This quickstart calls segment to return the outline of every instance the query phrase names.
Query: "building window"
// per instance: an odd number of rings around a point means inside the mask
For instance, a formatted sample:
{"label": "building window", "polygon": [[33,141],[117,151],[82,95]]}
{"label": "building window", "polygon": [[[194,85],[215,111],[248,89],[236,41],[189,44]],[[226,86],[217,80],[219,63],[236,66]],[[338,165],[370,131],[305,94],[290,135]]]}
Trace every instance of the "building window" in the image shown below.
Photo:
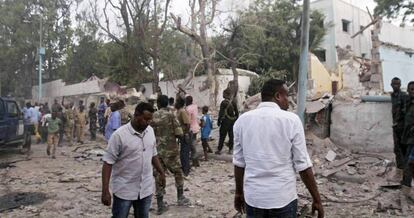
{"label": "building window", "polygon": [[343,32],[345,32],[349,33],[349,29],[350,21],[343,19],[342,20],[342,28]]}
{"label": "building window", "polygon": [[315,50],[314,53],[318,58],[321,62],[326,62],[326,50],[322,49],[318,50]]}

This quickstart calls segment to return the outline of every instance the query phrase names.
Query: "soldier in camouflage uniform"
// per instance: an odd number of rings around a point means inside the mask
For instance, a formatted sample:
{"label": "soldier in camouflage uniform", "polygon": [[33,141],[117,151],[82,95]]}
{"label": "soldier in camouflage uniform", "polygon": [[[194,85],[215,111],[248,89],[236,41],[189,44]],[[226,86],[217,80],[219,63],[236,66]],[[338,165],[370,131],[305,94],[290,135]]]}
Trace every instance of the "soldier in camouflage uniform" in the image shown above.
{"label": "soldier in camouflage uniform", "polygon": [[404,150],[404,162],[403,164],[404,168],[402,184],[401,190],[404,196],[414,201],[414,192],[411,187],[412,177],[412,168],[413,166],[410,160],[410,155],[412,150],[414,146],[414,81],[412,81],[408,84],[407,88],[409,95],[408,99],[406,102],[404,113],[404,129],[402,135],[402,143],[406,146]]}
{"label": "soldier in camouflage uniform", "polygon": [[65,110],[64,114],[65,120],[64,131],[70,147],[71,146],[73,145],[73,140],[74,122],[74,116],[73,103],[68,104],[70,105],[65,105]]}
{"label": "soldier in camouflage uniform", "polygon": [[[168,110],[168,97],[162,94],[157,100],[159,110],[154,113],[153,118],[153,122],[151,125],[154,129],[155,134],[157,141],[157,148],[159,157],[164,169],[167,169],[174,174],[177,191],[177,201],[179,205],[184,205],[189,203],[189,199],[184,196],[184,189],[183,191],[184,180],[180,162],[180,154],[179,147],[177,143],[177,137],[181,137],[183,134],[181,127],[174,114]],[[158,210],[158,214],[161,214],[168,210],[168,209],[163,201],[163,197],[165,193],[165,188],[159,179],[158,173],[154,172],[156,179],[156,191]]]}
{"label": "soldier in camouflage uniform", "polygon": [[122,100],[119,101],[119,104],[121,109],[119,110],[121,117],[121,125],[125,125],[126,124],[131,120],[132,116],[132,115],[129,110],[127,106],[128,105],[128,101],[126,98],[125,102]]}
{"label": "soldier in camouflage uniform", "polygon": [[393,92],[391,95],[392,107],[393,129],[394,148],[394,152],[396,160],[397,169],[395,174],[393,180],[400,182],[401,181],[404,167],[404,159],[406,151],[406,147],[401,142],[401,138],[403,133],[404,127],[404,115],[405,103],[408,97],[407,94],[400,89],[401,85],[401,80],[396,77],[391,80],[391,87],[393,88]]}

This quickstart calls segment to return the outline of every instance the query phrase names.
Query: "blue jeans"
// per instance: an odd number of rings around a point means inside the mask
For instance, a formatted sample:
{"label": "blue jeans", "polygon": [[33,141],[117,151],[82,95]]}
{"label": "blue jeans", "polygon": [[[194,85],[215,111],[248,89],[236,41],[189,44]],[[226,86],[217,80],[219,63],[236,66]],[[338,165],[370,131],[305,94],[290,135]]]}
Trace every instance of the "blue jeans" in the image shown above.
{"label": "blue jeans", "polygon": [[296,198],[295,200],[290,203],[286,206],[282,208],[274,209],[264,209],[256,208],[252,207],[247,204],[246,205],[246,212],[247,218],[296,218],[297,216],[297,204],[298,202]]}
{"label": "blue jeans", "polygon": [[148,218],[149,216],[149,210],[151,206],[152,195],[149,196],[142,199],[132,200],[126,200],[116,197],[118,196],[113,195],[113,199],[112,212],[113,215],[112,218],[127,218],[131,207],[132,205],[134,209],[134,217],[137,218]]}

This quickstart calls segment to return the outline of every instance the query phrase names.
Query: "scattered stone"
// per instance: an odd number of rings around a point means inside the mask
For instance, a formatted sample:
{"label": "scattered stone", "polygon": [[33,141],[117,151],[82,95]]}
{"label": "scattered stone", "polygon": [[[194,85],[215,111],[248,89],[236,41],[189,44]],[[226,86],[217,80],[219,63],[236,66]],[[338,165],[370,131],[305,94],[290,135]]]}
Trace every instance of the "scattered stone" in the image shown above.
{"label": "scattered stone", "polygon": [[330,162],[334,161],[336,157],[336,153],[334,151],[330,150],[329,150],[326,156],[324,157]]}

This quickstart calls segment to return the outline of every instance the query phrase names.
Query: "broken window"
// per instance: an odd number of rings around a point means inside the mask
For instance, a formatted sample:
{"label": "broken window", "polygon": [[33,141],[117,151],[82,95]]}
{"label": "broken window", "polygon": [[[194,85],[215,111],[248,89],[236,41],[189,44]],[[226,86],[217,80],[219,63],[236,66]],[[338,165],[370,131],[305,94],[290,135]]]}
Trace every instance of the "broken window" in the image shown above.
{"label": "broken window", "polygon": [[345,32],[349,33],[349,27],[350,21],[343,19],[342,20],[342,28],[343,32]]}
{"label": "broken window", "polygon": [[320,50],[315,50],[314,53],[318,58],[321,62],[326,62],[326,50],[324,49],[318,49]]}

